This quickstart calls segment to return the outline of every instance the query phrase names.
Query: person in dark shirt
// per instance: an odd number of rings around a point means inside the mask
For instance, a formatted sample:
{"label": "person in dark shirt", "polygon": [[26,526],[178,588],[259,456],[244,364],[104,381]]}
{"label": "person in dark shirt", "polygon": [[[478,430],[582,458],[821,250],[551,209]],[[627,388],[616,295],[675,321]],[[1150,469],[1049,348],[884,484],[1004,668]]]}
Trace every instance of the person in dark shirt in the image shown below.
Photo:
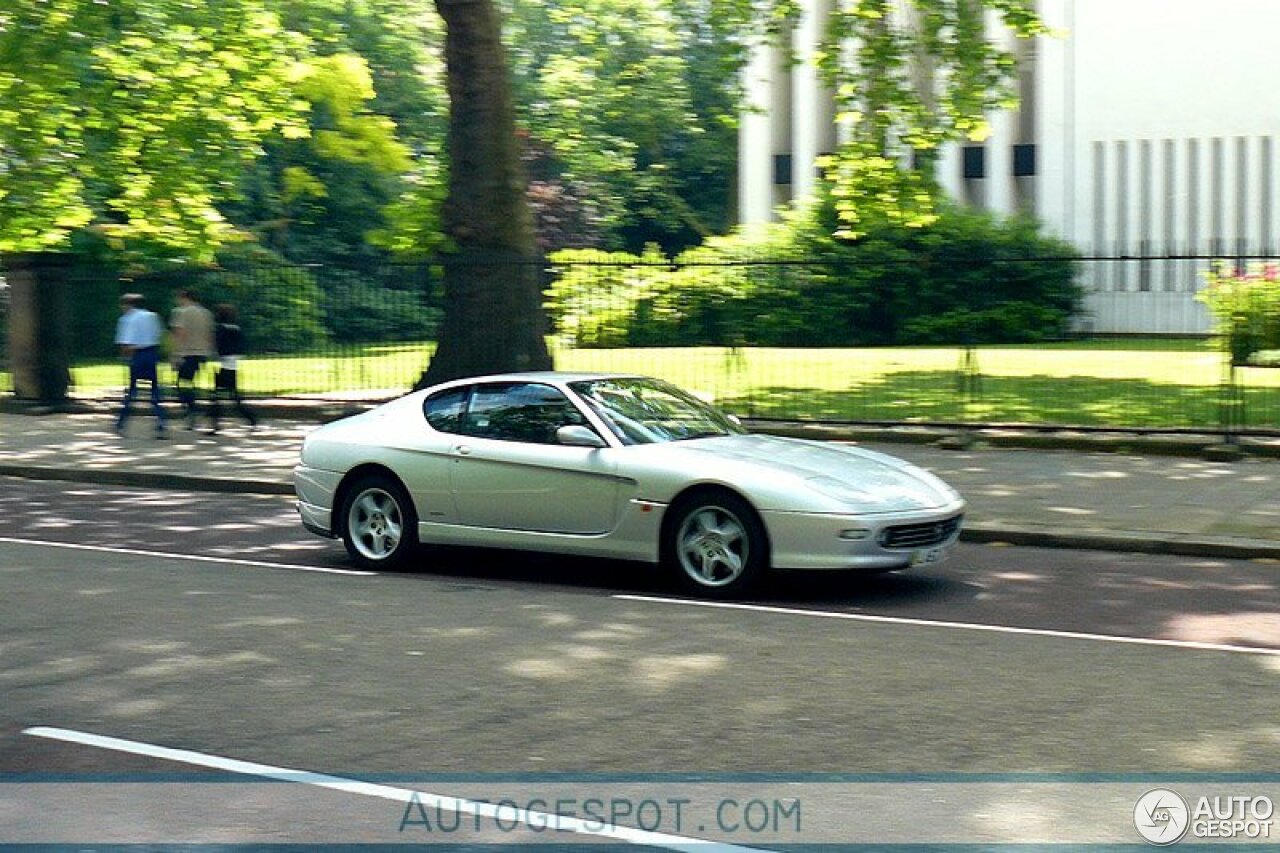
{"label": "person in dark shirt", "polygon": [[257,418],[245,404],[238,389],[238,363],[244,352],[243,334],[237,322],[237,312],[234,306],[226,303],[217,306],[215,313],[215,343],[219,364],[215,379],[215,385],[211,401],[210,412],[213,433],[219,430],[221,409],[220,402],[224,394],[228,396],[241,416],[252,429],[257,426]]}

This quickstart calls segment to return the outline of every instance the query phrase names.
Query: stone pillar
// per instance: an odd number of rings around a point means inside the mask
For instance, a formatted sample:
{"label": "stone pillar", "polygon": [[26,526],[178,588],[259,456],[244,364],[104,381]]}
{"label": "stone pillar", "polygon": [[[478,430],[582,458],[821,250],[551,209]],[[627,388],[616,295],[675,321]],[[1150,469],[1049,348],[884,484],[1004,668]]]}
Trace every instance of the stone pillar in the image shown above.
{"label": "stone pillar", "polygon": [[8,333],[9,362],[13,378],[14,395],[17,399],[48,404],[67,400],[70,380],[68,297],[70,256],[51,253],[10,254],[3,258],[3,273],[9,288]]}

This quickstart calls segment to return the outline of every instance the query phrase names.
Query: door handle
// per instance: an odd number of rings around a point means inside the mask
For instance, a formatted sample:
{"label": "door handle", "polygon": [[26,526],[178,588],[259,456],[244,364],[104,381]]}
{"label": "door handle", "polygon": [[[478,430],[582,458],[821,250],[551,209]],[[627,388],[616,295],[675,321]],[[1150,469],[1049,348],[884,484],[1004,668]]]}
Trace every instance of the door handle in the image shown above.
{"label": "door handle", "polygon": [[467,445],[459,445],[454,448],[456,453],[463,456],[470,455],[472,451],[471,447]]}

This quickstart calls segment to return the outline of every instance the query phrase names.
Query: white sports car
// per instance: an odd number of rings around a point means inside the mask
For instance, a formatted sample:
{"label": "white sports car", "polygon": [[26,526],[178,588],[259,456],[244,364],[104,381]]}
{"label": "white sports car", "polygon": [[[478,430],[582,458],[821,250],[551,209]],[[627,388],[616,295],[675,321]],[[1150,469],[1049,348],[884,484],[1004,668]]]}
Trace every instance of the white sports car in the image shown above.
{"label": "white sports car", "polygon": [[319,535],[342,538],[353,561],[369,569],[399,565],[412,558],[418,542],[534,550],[643,561],[669,566],[689,589],[708,596],[740,594],[770,568],[892,570],[941,561],[959,537],[965,501],[935,475],[896,458],[851,446],[750,434],[734,419],[664,381],[635,376],[544,372],[489,376],[446,383],[399,398],[368,412],[320,427],[307,437],[294,478],[303,525]]}

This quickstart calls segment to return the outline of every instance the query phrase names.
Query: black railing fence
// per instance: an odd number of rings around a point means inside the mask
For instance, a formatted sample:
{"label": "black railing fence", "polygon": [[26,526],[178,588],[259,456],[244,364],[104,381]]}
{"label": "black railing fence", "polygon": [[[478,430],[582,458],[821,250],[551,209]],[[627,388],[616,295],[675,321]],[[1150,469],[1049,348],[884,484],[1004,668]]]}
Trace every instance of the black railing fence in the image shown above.
{"label": "black railing fence", "polygon": [[[641,373],[663,377],[715,400],[728,411],[755,418],[938,424],[1014,424],[1092,428],[1280,432],[1280,371],[1226,358],[1202,298],[1212,268],[1248,275],[1277,261],[1271,257],[995,257],[767,258],[671,262],[579,254],[511,263],[511,276],[540,274],[557,368]],[[107,398],[118,395],[127,375],[113,348],[120,294],[138,291],[166,321],[179,289],[190,288],[208,305],[236,305],[249,349],[240,371],[243,389],[254,395],[384,399],[408,391],[429,361],[442,315],[445,263],[443,259],[424,263],[317,266],[246,262],[214,268],[179,267],[139,274],[81,262],[71,270],[74,394]],[[484,334],[503,334],[503,318],[496,315]],[[12,387],[0,361],[0,391]],[[5,288],[0,285],[0,313],[6,310]]]}

